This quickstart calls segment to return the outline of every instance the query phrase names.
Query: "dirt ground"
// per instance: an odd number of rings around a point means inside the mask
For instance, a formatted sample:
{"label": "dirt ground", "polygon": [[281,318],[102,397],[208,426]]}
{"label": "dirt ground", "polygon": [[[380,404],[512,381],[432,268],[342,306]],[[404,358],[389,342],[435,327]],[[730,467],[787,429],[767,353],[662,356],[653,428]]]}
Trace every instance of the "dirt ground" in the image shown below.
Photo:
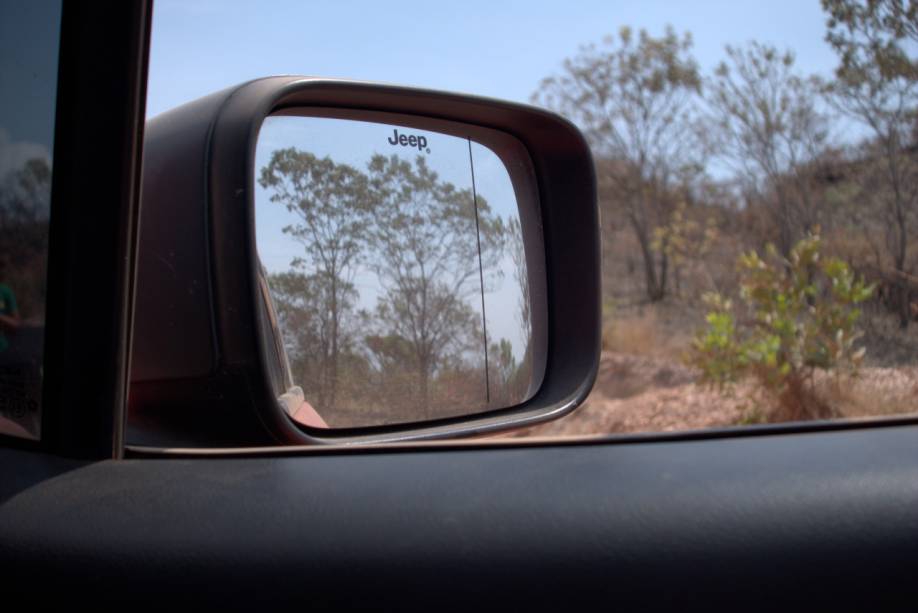
{"label": "dirt ground", "polygon": [[556,421],[515,433],[516,436],[567,436],[600,435],[613,433],[686,430],[734,424],[741,418],[740,401],[725,398],[716,392],[704,389],[695,384],[695,374],[685,366],[655,357],[603,352],[596,384],[587,401],[571,415]]}
{"label": "dirt ground", "polygon": [[[760,420],[763,410],[761,395],[752,382],[740,383],[728,394],[697,384],[697,374],[683,365],[661,358],[604,351],[596,384],[587,401],[569,416],[543,425],[516,432],[514,437],[576,436],[647,432],[667,432],[739,425]],[[855,379],[838,380],[823,378],[818,383],[824,395],[837,410],[839,418],[853,418],[918,412],[918,367],[865,367]]]}
{"label": "dirt ground", "polygon": [[[565,418],[513,433],[513,437],[606,435],[616,433],[667,432],[759,423],[769,415],[768,399],[752,381],[742,382],[726,393],[698,384],[698,373],[685,365],[684,355],[691,341],[691,331],[703,317],[703,310],[676,304],[617,313],[617,318],[603,331],[604,349],[595,386],[585,404]],[[841,419],[918,413],[918,323],[903,332],[885,315],[866,312],[863,319],[864,341],[868,349],[865,364],[856,377],[838,378],[822,375],[817,378],[817,390]]]}

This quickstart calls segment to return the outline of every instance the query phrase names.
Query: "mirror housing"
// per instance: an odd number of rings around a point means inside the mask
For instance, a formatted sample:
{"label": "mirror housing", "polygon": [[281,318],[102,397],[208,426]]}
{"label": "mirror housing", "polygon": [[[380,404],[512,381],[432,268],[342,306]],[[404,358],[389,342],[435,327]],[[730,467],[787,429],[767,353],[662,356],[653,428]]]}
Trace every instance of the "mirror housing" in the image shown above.
{"label": "mirror housing", "polygon": [[[535,107],[464,95],[361,82],[293,77],[270,77],[235,86],[169,111],[147,121],[127,438],[128,444],[154,446],[258,446],[270,444],[373,443],[485,435],[565,416],[585,399],[593,384],[599,361],[601,319],[599,230],[594,170],[590,150],[577,128],[557,115]],[[547,349],[543,382],[534,396],[519,406],[428,422],[333,430],[306,427],[291,419],[289,402],[297,402],[273,308],[264,290],[255,237],[255,154],[259,131],[266,117],[285,109],[306,107],[401,114],[472,125],[507,133],[526,146],[535,172],[544,235]]]}

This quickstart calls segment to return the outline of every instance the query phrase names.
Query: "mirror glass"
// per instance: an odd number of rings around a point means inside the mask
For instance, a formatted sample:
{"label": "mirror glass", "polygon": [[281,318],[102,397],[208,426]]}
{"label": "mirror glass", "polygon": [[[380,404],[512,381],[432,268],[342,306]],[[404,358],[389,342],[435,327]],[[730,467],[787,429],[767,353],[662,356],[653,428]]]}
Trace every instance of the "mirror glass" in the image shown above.
{"label": "mirror glass", "polygon": [[545,333],[544,253],[534,173],[524,147],[512,137],[491,130],[442,121],[378,113],[310,110],[271,115],[261,127],[255,161],[256,245],[294,384],[302,389],[302,403],[285,403],[292,418],[309,426],[349,428],[433,420],[515,406],[531,398],[539,388],[544,373]]}

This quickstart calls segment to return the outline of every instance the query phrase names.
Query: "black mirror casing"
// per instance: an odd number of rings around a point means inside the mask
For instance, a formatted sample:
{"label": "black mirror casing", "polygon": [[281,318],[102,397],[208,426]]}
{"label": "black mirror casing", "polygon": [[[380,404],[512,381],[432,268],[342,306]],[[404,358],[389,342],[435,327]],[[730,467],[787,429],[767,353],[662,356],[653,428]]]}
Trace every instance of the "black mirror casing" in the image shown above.
{"label": "black mirror casing", "polygon": [[[127,439],[129,444],[160,447],[385,442],[483,435],[557,418],[576,408],[590,392],[598,367],[601,329],[599,228],[593,163],[586,141],[572,124],[552,113],[534,107],[464,95],[369,83],[296,77],[271,77],[242,84],[171,110],[146,122],[136,305]],[[527,146],[537,177],[544,235],[547,305],[547,351],[545,377],[537,394],[522,405],[470,416],[415,424],[344,430],[311,429],[294,423],[278,401],[278,387],[286,371],[259,283],[260,268],[254,236],[255,150],[263,118],[283,109],[311,106],[415,115],[477,125],[509,133]]]}

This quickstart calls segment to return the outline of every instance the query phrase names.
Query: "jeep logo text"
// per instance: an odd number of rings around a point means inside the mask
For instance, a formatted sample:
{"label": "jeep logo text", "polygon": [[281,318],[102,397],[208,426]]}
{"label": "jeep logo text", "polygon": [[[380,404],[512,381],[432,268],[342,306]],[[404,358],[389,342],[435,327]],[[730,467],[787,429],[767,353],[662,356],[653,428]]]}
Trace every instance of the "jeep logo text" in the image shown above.
{"label": "jeep logo text", "polygon": [[393,129],[393,135],[386,140],[392,145],[397,145],[415,147],[419,150],[426,150],[426,153],[430,153],[430,149],[427,148],[427,139],[423,136],[407,135],[398,133],[397,129]]}

